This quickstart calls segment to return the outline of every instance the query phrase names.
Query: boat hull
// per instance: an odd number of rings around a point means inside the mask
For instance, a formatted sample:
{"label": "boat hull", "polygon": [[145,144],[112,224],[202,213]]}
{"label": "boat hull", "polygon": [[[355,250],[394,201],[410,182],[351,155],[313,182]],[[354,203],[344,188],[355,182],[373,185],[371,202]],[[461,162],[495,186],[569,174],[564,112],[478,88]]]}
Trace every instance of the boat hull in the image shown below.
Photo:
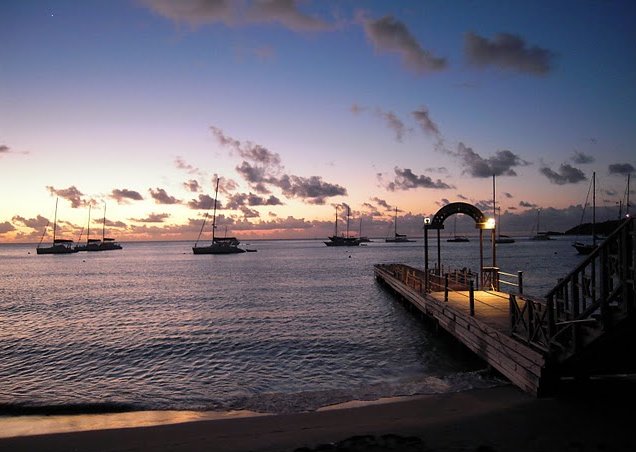
{"label": "boat hull", "polygon": [[37,255],[44,254],[73,254],[79,252],[76,249],[65,246],[50,246],[52,247],[36,248]]}
{"label": "boat hull", "polygon": [[199,255],[206,254],[217,254],[221,255],[230,254],[238,254],[246,252],[245,250],[234,246],[230,246],[214,244],[214,245],[199,247],[192,247],[193,254]]}
{"label": "boat hull", "polygon": [[596,249],[596,246],[579,242],[574,242],[573,246],[577,251],[579,254],[583,255],[587,255],[589,254]]}

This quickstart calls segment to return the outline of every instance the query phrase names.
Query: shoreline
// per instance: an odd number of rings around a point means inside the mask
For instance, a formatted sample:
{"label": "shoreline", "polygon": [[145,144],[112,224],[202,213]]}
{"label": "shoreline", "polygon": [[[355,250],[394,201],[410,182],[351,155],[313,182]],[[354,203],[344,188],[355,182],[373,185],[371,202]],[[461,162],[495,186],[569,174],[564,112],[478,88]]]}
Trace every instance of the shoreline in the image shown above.
{"label": "shoreline", "polygon": [[108,429],[4,438],[0,439],[0,450],[22,451],[33,450],[63,451],[72,450],[117,451],[153,450],[182,452],[203,450],[226,451],[311,451],[327,444],[333,450],[401,450],[424,451],[451,450],[532,451],[555,450],[573,451],[612,450],[636,450],[636,440],[631,433],[630,415],[624,415],[636,404],[636,381],[632,378],[608,378],[565,382],[558,396],[539,399],[533,398],[511,385],[453,393],[407,397],[396,400],[377,401],[357,406],[353,402],[308,413],[252,416],[248,412],[211,419],[182,417],[183,422],[130,428],[124,426]]}

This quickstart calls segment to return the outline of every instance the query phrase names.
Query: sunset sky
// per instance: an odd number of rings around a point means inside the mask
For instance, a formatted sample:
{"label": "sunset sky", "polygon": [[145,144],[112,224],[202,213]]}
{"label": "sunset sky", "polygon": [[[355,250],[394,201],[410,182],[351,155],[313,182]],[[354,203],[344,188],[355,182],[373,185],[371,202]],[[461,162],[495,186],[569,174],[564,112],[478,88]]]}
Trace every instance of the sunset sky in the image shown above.
{"label": "sunset sky", "polygon": [[593,171],[597,179],[597,203],[600,219],[617,218],[619,202],[625,204],[626,178],[636,167],[636,1],[402,1],[186,0],[40,1],[4,0],[0,6],[0,242],[38,242],[59,198],[58,217],[62,237],[77,239],[92,206],[92,228],[100,229],[105,204],[108,234],[121,240],[195,239],[214,193],[214,181],[220,176],[219,225],[241,239],[323,237],[333,232],[335,205],[350,205],[353,229],[356,233],[362,216],[364,235],[386,236],[397,206],[401,232],[420,235],[423,219],[450,201],[466,201],[488,210],[492,204],[492,175],[496,173],[496,198],[509,232],[531,232],[540,207],[545,228],[563,230],[579,223]]}

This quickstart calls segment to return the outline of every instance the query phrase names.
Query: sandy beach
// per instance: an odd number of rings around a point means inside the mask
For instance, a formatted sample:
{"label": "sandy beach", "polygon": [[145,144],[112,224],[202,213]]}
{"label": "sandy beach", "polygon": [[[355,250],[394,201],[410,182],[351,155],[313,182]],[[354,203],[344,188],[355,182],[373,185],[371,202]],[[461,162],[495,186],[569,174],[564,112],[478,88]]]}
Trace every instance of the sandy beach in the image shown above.
{"label": "sandy beach", "polygon": [[213,420],[186,419],[183,423],[14,437],[0,439],[0,450],[14,451],[178,451],[314,451],[323,450],[378,451],[393,450],[416,451],[567,451],[636,450],[636,440],[632,434],[630,413],[636,401],[636,382],[632,379],[610,378],[565,384],[558,397],[534,399],[512,386],[432,396],[423,396],[384,403],[363,404],[292,415],[252,416],[237,415]]}

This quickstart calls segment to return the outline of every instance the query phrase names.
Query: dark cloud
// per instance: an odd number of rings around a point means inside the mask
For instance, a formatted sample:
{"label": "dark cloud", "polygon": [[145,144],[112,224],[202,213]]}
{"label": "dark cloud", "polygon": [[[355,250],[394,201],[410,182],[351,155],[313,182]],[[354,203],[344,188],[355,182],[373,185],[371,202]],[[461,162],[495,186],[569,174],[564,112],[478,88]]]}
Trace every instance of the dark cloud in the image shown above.
{"label": "dark cloud", "polygon": [[285,196],[300,198],[309,203],[321,205],[325,203],[326,198],[330,197],[347,195],[347,190],[341,185],[324,182],[320,176],[312,176],[308,178],[291,175],[283,175],[278,181],[277,185],[282,191]]}
{"label": "dark cloud", "polygon": [[239,209],[246,206],[254,207],[257,206],[266,206],[283,205],[283,204],[278,197],[272,195],[267,198],[262,197],[252,193],[247,194],[243,193],[239,193],[231,196],[226,204],[226,208],[231,209]]}
{"label": "dark cloud", "polygon": [[528,47],[524,40],[516,35],[505,33],[496,34],[492,41],[470,32],[465,35],[464,51],[469,63],[476,66],[494,66],[500,69],[516,71],[536,75],[544,75],[552,70],[555,55],[551,51],[538,47]]}
{"label": "dark cloud", "polygon": [[243,143],[224,134],[222,130],[212,125],[211,130],[221,145],[228,147],[245,159],[240,165],[236,167],[236,171],[244,178],[258,194],[270,194],[268,186],[273,186],[279,188],[285,196],[292,198],[299,198],[310,204],[324,204],[327,197],[346,195],[347,190],[339,185],[326,182],[319,176],[304,177],[288,174],[279,175],[283,168],[279,154],[270,151],[264,147],[247,142]]}
{"label": "dark cloud", "polygon": [[166,213],[151,213],[145,218],[130,218],[130,221],[145,223],[161,223],[165,221],[169,216],[170,218],[170,214]]}
{"label": "dark cloud", "polygon": [[431,135],[437,139],[441,139],[441,135],[438,127],[435,123],[431,118],[427,108],[423,106],[418,110],[416,110],[411,113],[419,125],[422,130],[427,134]]}
{"label": "dark cloud", "polygon": [[465,196],[461,194],[458,194],[456,195],[458,199],[465,200],[467,200],[470,199]]}
{"label": "dark cloud", "polygon": [[83,193],[81,192],[74,186],[69,187],[65,189],[56,189],[51,186],[46,186],[47,190],[53,195],[58,196],[71,202],[71,208],[77,208],[81,206],[86,205],[86,201],[82,200]]}
{"label": "dark cloud", "polygon": [[550,182],[558,185],[571,184],[577,183],[586,179],[585,174],[581,170],[566,163],[560,165],[558,173],[545,166],[540,169],[540,172],[548,178]]}
{"label": "dark cloud", "polygon": [[403,122],[395,113],[391,112],[386,112],[378,109],[377,114],[383,119],[388,127],[394,132],[396,140],[401,143],[407,130]]}
{"label": "dark cloud", "polygon": [[433,56],[430,52],[422,48],[421,46],[403,23],[390,16],[386,16],[377,20],[366,19],[363,23],[365,32],[367,37],[378,51],[399,54],[404,65],[410,69],[419,73],[442,70],[447,66],[445,59]]}
{"label": "dark cloud", "polygon": [[253,2],[247,12],[246,18],[253,22],[275,22],[293,31],[320,31],[330,28],[329,24],[321,19],[306,14],[300,11],[296,0],[266,0]]}
{"label": "dark cloud", "polygon": [[189,191],[195,193],[201,191],[201,187],[198,181],[193,179],[192,179],[185,182],[184,181],[183,186]]}
{"label": "dark cloud", "polygon": [[156,204],[166,204],[168,205],[181,203],[181,201],[172,196],[168,195],[166,191],[161,188],[154,189],[150,188],[149,191]]}
{"label": "dark cloud", "polygon": [[450,204],[450,203],[449,199],[445,198],[443,198],[439,201],[436,201],[436,204],[440,207],[442,207],[446,205]]}
{"label": "dark cloud", "polygon": [[379,206],[385,209],[386,210],[392,210],[393,208],[392,206],[387,203],[387,201],[377,197],[373,197],[371,200],[373,201]]}
{"label": "dark cloud", "polygon": [[113,189],[110,196],[113,200],[114,199],[120,204],[126,203],[132,200],[138,201],[143,199],[142,195],[138,192],[133,190],[123,189]]}
{"label": "dark cloud", "polygon": [[6,145],[0,145],[0,156],[4,155],[2,154],[7,154],[11,152],[10,148]]}
{"label": "dark cloud", "polygon": [[238,26],[251,23],[277,23],[284,27],[293,31],[318,31],[330,28],[329,24],[321,19],[300,11],[297,0],[249,0],[245,1],[225,0],[181,0],[177,1],[167,0],[141,0],[141,2],[158,14],[177,22],[185,22],[196,26],[205,24],[222,23],[228,26]]}
{"label": "dark cloud", "polygon": [[629,174],[634,173],[636,169],[631,164],[627,163],[623,163],[621,164],[617,163],[615,164],[610,164],[608,167],[609,174],[620,174],[625,175]]}
{"label": "dark cloud", "polygon": [[574,153],[571,159],[572,162],[576,164],[586,164],[593,163],[595,160],[593,156],[585,154],[585,153],[578,151],[574,151]]}
{"label": "dark cloud", "polygon": [[28,228],[40,230],[44,228],[49,224],[49,220],[43,216],[39,215],[35,218],[28,219],[17,215],[12,218],[12,223],[20,223]]}
{"label": "dark cloud", "polygon": [[6,221],[1,223],[0,224],[0,234],[4,234],[10,232],[15,231],[16,229],[10,222]]}
{"label": "dark cloud", "polygon": [[511,193],[507,192],[503,192],[504,197],[505,197],[509,199],[513,198],[513,195]]}
{"label": "dark cloud", "polygon": [[463,172],[479,178],[492,177],[493,174],[497,176],[505,175],[508,176],[516,176],[517,174],[513,168],[515,167],[528,165],[528,163],[512,152],[508,150],[501,150],[496,152],[495,155],[485,159],[469,147],[460,142],[458,146],[457,152],[451,152],[451,154],[459,158],[464,170]]}
{"label": "dark cloud", "polygon": [[200,174],[201,172],[199,169],[188,163],[181,157],[177,156],[175,159],[174,163],[176,168],[182,170],[183,170],[190,174]]}
{"label": "dark cloud", "polygon": [[260,217],[260,213],[257,211],[246,206],[242,206],[238,209],[242,212],[244,218],[256,218]]}
{"label": "dark cloud", "polygon": [[530,202],[524,201],[520,201],[519,204],[520,207],[525,208],[536,208],[539,207],[535,204]]}
{"label": "dark cloud", "polygon": [[[206,194],[199,194],[198,199],[193,199],[187,203],[189,208],[194,209],[203,210],[207,210],[213,208],[214,197],[213,198]],[[217,208],[219,208],[219,204],[217,201]]]}
{"label": "dark cloud", "polygon": [[449,189],[453,187],[438,179],[435,181],[428,176],[414,174],[411,169],[402,169],[394,167],[395,177],[393,181],[389,183],[386,187],[389,191],[406,190],[418,188]]}

